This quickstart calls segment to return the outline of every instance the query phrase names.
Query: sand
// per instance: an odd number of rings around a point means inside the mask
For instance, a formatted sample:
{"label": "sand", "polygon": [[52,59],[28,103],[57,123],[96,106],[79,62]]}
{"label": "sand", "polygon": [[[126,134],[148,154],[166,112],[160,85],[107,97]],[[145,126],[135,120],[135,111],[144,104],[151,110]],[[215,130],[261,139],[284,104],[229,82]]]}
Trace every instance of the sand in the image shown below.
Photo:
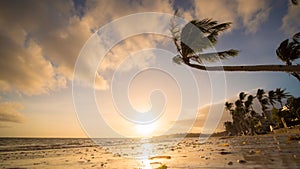
{"label": "sand", "polygon": [[176,169],[183,168],[300,168],[300,140],[296,139],[289,139],[295,135],[287,134],[272,134],[268,135],[235,137],[218,137],[210,138],[206,143],[200,143],[197,138],[187,138],[170,148],[166,148],[165,152],[157,156],[153,156],[143,159],[136,159],[128,157],[126,153],[111,153],[107,147],[93,146],[77,148],[54,149],[44,150],[0,152],[0,168],[107,168],[111,169],[118,168],[127,169],[158,168],[164,165],[168,168]]}

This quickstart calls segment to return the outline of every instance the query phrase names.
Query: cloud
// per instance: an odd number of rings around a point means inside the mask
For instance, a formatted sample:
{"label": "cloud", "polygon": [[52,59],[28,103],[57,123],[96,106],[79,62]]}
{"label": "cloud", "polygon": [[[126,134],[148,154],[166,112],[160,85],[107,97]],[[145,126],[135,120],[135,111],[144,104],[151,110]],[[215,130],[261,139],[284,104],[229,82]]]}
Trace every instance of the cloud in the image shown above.
{"label": "cloud", "polygon": [[96,73],[94,88],[97,90],[104,90],[109,89],[109,87],[108,83],[103,77],[98,74],[100,73]]}
{"label": "cloud", "polygon": [[288,9],[288,13],[283,17],[282,22],[282,26],[281,28],[284,32],[285,33],[290,36],[296,33],[300,30],[299,15],[300,17],[300,5],[289,5]]}
{"label": "cloud", "polygon": [[45,59],[42,54],[42,49],[33,41],[29,41],[28,47],[24,48],[17,48],[20,46],[16,43],[11,41],[5,37],[0,39],[0,43],[3,48],[0,52],[1,57],[0,68],[0,89],[3,91],[17,91],[24,94],[29,95],[46,93],[50,90],[53,90],[57,88],[64,87],[66,83],[63,77],[59,74],[55,73],[55,69],[51,63],[51,62]]}
{"label": "cloud", "polygon": [[204,0],[196,0],[194,1],[195,5],[195,12],[196,18],[212,18],[218,21],[223,22],[231,22],[236,20],[236,12],[235,14],[233,10],[236,8],[236,3],[233,3],[233,1],[227,0],[221,0],[223,1],[215,0],[206,1]]}
{"label": "cloud", "polygon": [[[92,33],[105,24],[119,17],[140,12],[146,12],[153,11],[169,13],[173,13],[172,3],[168,1],[156,1],[152,2],[144,1],[140,1],[140,3],[133,3],[130,1],[86,1],[84,7],[80,7],[80,12],[76,11],[73,1],[69,0],[65,1],[58,1],[54,2],[50,1],[24,1],[20,2],[10,1],[0,1],[0,24],[2,25],[0,29],[1,44],[0,55],[1,59],[0,78],[0,92],[16,92],[28,95],[42,94],[65,87],[69,81],[73,79],[73,71],[76,59],[81,49]],[[100,73],[95,80],[100,83],[105,84],[105,79]],[[137,43],[136,41],[131,44],[126,43],[123,50]],[[114,62],[109,60],[107,67],[113,68]],[[141,46],[148,46],[145,40],[138,43]],[[101,87],[96,85],[99,88],[106,89],[105,85]]]}
{"label": "cloud", "polygon": [[8,122],[21,123],[25,122],[25,118],[20,111],[21,110],[23,109],[23,105],[17,102],[4,102],[0,103],[0,122]]}
{"label": "cloud", "polygon": [[232,1],[234,0],[212,0],[208,1],[202,0],[195,0],[195,14],[196,18],[212,18],[220,22],[233,22],[232,29],[236,29],[239,28],[244,27],[246,33],[255,33],[258,29],[261,23],[262,23],[268,18],[270,10],[268,6],[268,1],[254,0],[250,1],[238,0]]}
{"label": "cloud", "polygon": [[[29,1],[16,2],[12,0],[10,1],[0,1],[0,41],[1,45],[0,50],[0,92],[15,92],[27,95],[33,95],[42,94],[57,90],[66,87],[73,78],[74,65],[81,49],[90,36],[102,26],[120,17],[141,12],[160,12],[174,14],[173,2],[160,0],[156,1],[140,1],[136,3],[129,0],[120,1],[114,0],[105,2],[101,1],[86,1],[83,6],[75,8],[74,1],[69,0],[63,1]],[[205,1],[194,1],[195,6],[194,10],[185,11],[184,15],[190,19],[193,15],[198,18],[203,18],[207,17],[215,19],[221,22],[234,21],[233,29],[241,25],[245,27],[247,32],[254,33],[258,30],[259,26],[268,16],[269,10],[267,1],[253,0],[252,2],[239,0]],[[95,89],[107,89],[109,83],[105,76],[105,71],[114,71],[123,60],[131,53],[145,48],[156,47],[157,36],[137,36],[124,41],[112,49],[103,62],[97,75]],[[139,64],[146,65],[154,58],[145,57],[141,57],[136,60]],[[130,65],[128,69],[135,67],[140,65]],[[147,26],[147,22],[143,22],[143,26]]]}
{"label": "cloud", "polygon": [[[147,49],[156,48],[158,44],[162,37],[157,36],[153,35],[149,34],[151,35],[140,35],[131,37],[126,39],[111,49],[109,53],[105,56],[102,62],[103,63],[99,65],[99,70],[102,71],[120,69],[127,71],[133,68],[143,68],[154,62],[155,57],[152,55],[143,56],[139,56],[129,57],[132,55],[136,52]],[[124,61],[123,67],[119,67]],[[125,62],[127,58],[131,60],[126,62]],[[147,40],[144,39],[149,39]]]}
{"label": "cloud", "polygon": [[[194,122],[194,124],[190,131],[188,132],[193,133],[199,133],[205,131],[204,129],[204,125],[208,117],[208,114],[211,113],[215,113],[216,112],[210,110],[214,108],[212,107],[224,107],[224,103],[222,102],[223,103],[218,103],[210,105],[205,105],[199,108],[198,115],[196,119],[191,119],[181,120],[176,123],[179,125],[189,126],[189,125]],[[233,120],[232,119],[229,113],[225,111],[225,108],[222,113],[222,116],[220,120],[218,123],[217,127],[214,132],[217,132],[224,131],[224,122],[229,121]],[[219,120],[217,116],[214,117],[210,119],[212,120]],[[217,122],[215,121],[212,123]],[[208,125],[207,125],[208,127],[210,126]],[[219,114],[218,112],[217,114]],[[215,114],[211,114],[213,115]],[[211,120],[210,122],[212,122]]]}
{"label": "cloud", "polygon": [[[66,78],[63,73],[58,71],[58,67],[62,65],[55,63],[51,53],[46,52],[47,50],[48,44],[43,44],[44,40],[50,37],[55,37],[54,29],[61,27],[62,23],[54,18],[59,18],[56,14],[67,14],[62,12],[67,4],[50,4],[37,2],[31,3],[24,1],[15,4],[13,1],[5,2],[2,1],[0,7],[0,24],[3,25],[0,29],[0,40],[1,46],[0,55],[1,59],[0,64],[0,91],[5,92],[16,92],[28,95],[42,94],[66,86]],[[57,8],[58,13],[53,12],[49,12],[48,7],[51,9]],[[55,50],[59,51],[60,47],[55,49]],[[55,42],[59,47],[59,43]]]}
{"label": "cloud", "polygon": [[237,11],[239,15],[242,19],[243,25],[247,28],[246,33],[256,33],[261,23],[262,24],[268,18],[270,11],[270,7],[267,6],[269,6],[268,1],[254,0],[248,1],[242,0],[238,0],[238,6]]}

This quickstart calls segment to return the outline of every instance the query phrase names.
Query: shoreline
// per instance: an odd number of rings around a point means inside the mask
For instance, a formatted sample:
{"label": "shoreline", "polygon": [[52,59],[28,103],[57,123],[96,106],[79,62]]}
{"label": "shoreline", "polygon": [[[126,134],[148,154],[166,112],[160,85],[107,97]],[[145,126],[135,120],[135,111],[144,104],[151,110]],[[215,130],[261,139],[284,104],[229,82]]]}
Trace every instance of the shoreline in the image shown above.
{"label": "shoreline", "polygon": [[[290,133],[272,134],[249,136],[210,137],[206,142],[202,143],[195,137],[184,138],[184,139],[170,147],[167,143],[158,143],[163,150],[160,154],[154,155],[154,154],[142,159],[132,158],[129,153],[117,146],[116,149],[98,146],[90,147],[68,148],[41,150],[22,151],[0,152],[0,168],[11,168],[113,168],[136,169],[141,168],[143,169],[148,167],[155,168],[165,165],[168,169],[183,168],[200,168],[202,167],[211,168],[276,168],[281,167],[296,168],[300,165],[300,142],[297,140],[288,140]],[[130,152],[135,153],[136,156],[143,155],[138,153],[139,149],[130,147],[133,145],[126,145]]]}

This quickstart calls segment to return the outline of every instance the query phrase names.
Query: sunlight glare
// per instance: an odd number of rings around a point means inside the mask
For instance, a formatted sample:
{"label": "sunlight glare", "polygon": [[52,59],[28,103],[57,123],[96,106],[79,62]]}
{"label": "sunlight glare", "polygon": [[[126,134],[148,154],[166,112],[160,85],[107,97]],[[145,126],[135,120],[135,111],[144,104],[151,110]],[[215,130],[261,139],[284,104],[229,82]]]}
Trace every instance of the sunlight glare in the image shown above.
{"label": "sunlight glare", "polygon": [[146,124],[144,125],[138,124],[135,126],[137,131],[138,132],[139,136],[152,136],[154,132],[154,131],[157,127],[155,123],[151,123],[153,124]]}

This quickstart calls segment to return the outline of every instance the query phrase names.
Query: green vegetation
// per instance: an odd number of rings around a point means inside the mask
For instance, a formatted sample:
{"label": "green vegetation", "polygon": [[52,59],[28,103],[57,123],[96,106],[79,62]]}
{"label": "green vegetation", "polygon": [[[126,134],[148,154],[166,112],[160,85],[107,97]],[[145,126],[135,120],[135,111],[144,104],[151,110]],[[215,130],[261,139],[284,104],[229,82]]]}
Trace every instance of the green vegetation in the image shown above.
{"label": "green vegetation", "polygon": [[[278,128],[294,126],[300,124],[300,98],[296,98],[288,94],[284,89],[279,88],[267,92],[262,89],[258,89],[255,96],[241,92],[238,99],[234,103],[228,102],[225,103],[226,110],[229,111],[232,117],[232,121],[228,121],[224,123],[225,128],[228,135],[247,135],[262,134],[266,133],[275,128]],[[254,109],[254,103],[255,99],[259,104],[260,110]],[[286,101],[285,105],[282,104]]]}

